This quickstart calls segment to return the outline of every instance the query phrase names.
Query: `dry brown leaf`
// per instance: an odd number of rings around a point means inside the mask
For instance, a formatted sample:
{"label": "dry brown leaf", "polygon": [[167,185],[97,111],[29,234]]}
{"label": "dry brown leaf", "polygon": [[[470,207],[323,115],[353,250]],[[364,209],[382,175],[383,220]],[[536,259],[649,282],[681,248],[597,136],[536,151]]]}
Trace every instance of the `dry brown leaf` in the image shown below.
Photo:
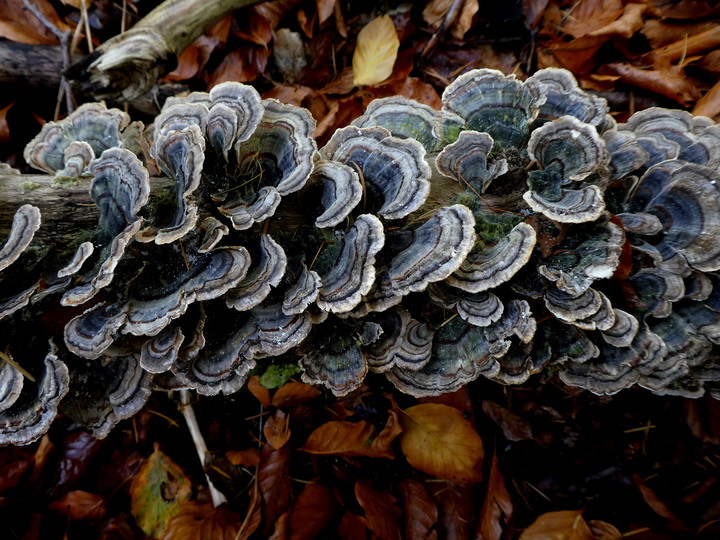
{"label": "dry brown leaf", "polygon": [[482,441],[471,423],[463,417],[462,413],[455,408],[440,404],[425,403],[401,411],[400,419],[403,431],[400,437],[401,448],[412,467],[437,477],[458,482],[477,482],[482,479],[481,468],[483,449]]}
{"label": "dry brown leaf", "polygon": [[525,17],[526,25],[529,28],[536,28],[542,19],[544,13],[550,0],[523,0],[523,13]]}
{"label": "dry brown leaf", "polygon": [[643,27],[644,23],[643,18],[646,8],[646,4],[630,3],[625,6],[623,14],[616,20],[603,27],[588,33],[589,36],[606,36],[619,35],[629,39],[639,30]]}
{"label": "dry brown leaf", "polygon": [[530,423],[509,410],[490,400],[485,400],[482,404],[483,412],[501,428],[506,439],[513,441],[528,440],[533,438],[532,429]]}
{"label": "dry brown leaf", "polygon": [[511,499],[504,482],[504,479],[499,469],[498,464],[497,453],[495,453],[492,458],[486,496],[480,514],[480,520],[478,526],[477,536],[485,540],[500,540],[503,535],[513,511],[513,507]]}
{"label": "dry brown leaf", "polygon": [[260,379],[258,375],[253,375],[248,379],[247,386],[248,389],[251,393],[260,403],[264,407],[269,407],[271,403],[270,393],[269,389],[265,387],[260,384]]}
{"label": "dry brown leaf", "polygon": [[585,36],[596,30],[600,29],[614,21],[623,13],[623,0],[583,0],[585,1],[575,3],[572,10],[568,10],[562,29],[569,34],[576,38]]}
{"label": "dry brown leaf", "polygon": [[277,390],[272,397],[272,405],[278,408],[283,408],[288,409],[318,397],[321,393],[318,389],[310,385],[294,381],[290,381]]}
{"label": "dry brown leaf", "polygon": [[438,509],[435,502],[425,488],[420,482],[411,479],[407,479],[400,484],[400,490],[402,495],[405,518],[405,533],[404,538],[408,539],[417,538],[421,538],[429,540],[433,540],[437,539],[437,532],[436,528],[438,517]]}
{"label": "dry brown leaf", "polygon": [[7,121],[7,113],[15,103],[14,101],[8,105],[0,110],[0,142],[5,143],[10,140],[10,132],[9,125]]}
{"label": "dry brown leaf", "polygon": [[529,527],[520,535],[520,540],[594,540],[594,537],[589,527],[583,518],[581,511],[557,511],[543,514]]}
{"label": "dry brown leaf", "polygon": [[654,54],[656,58],[671,62],[715,48],[720,44],[720,25],[691,36],[685,36],[679,40],[654,51]]}
{"label": "dry brown leaf", "polygon": [[354,514],[346,510],[338,528],[338,535],[343,540],[366,540],[366,534],[368,529],[367,525],[367,521],[365,517]]}
{"label": "dry brown leaf", "polygon": [[306,485],[295,501],[289,518],[290,532],[290,540],[311,540],[317,537],[327,526],[333,518],[339,506],[332,490],[320,484],[313,483]]}
{"label": "dry brown leaf", "polygon": [[[291,86],[279,84],[268,91],[262,94],[263,98],[271,98],[276,99],[284,103],[298,106],[302,106],[303,100],[315,92],[314,90],[306,86]],[[269,398],[269,391],[268,393],[268,400]]]}
{"label": "dry brown leaf", "polygon": [[433,495],[438,502],[440,513],[439,524],[446,540],[464,540],[471,537],[471,523],[475,518],[476,514],[474,486],[470,484],[432,484],[436,489]]}
{"label": "dry brown leaf", "polygon": [[208,89],[220,83],[227,81],[248,82],[252,81],[258,77],[265,70],[269,56],[269,48],[251,44],[245,44],[240,48],[236,49],[226,54],[221,62],[211,75],[208,84]]}
{"label": "dry brown leaf", "polygon": [[464,38],[466,32],[471,28],[473,18],[479,9],[478,0],[463,0],[458,12],[449,13],[454,0],[433,0],[426,5],[423,11],[423,19],[433,30],[437,31],[443,23],[450,25],[452,35],[456,39],[460,40]]}
{"label": "dry brown leaf", "polygon": [[336,0],[316,0],[316,5],[318,16],[318,21],[321,26],[333,13],[335,9]]}
{"label": "dry brown leaf", "polygon": [[698,90],[685,76],[684,71],[681,66],[672,65],[662,69],[648,70],[641,69],[628,64],[620,63],[610,63],[605,67],[620,76],[622,81],[629,84],[641,87],[672,99],[684,106],[694,101],[698,96]]}
{"label": "dry brown leaf", "polygon": [[289,511],[282,514],[276,521],[272,535],[269,538],[269,540],[289,540],[289,526],[288,521],[290,512]]}
{"label": "dry brown leaf", "polygon": [[[28,44],[45,45],[58,45],[58,38],[41,23],[39,19],[26,10],[22,0],[0,0],[0,36],[11,41]],[[63,21],[47,0],[33,0],[34,4],[45,17],[61,32],[73,29]]]}
{"label": "dry brown leaf", "polygon": [[226,453],[226,457],[231,464],[238,466],[253,467],[258,465],[260,460],[260,452],[256,447],[244,450],[231,450]]}
{"label": "dry brown leaf", "polygon": [[291,434],[289,426],[290,417],[283,411],[278,409],[267,421],[263,428],[263,432],[269,444],[274,448],[278,450],[286,444],[290,438]]}
{"label": "dry brown leaf", "polygon": [[68,516],[70,520],[96,520],[101,519],[105,515],[107,507],[107,502],[104,496],[79,490],[74,490],[69,492],[59,499],[52,502],[48,507],[50,510],[62,513]]}
{"label": "dry brown leaf", "polygon": [[638,488],[643,499],[656,514],[664,518],[667,522],[668,527],[672,530],[679,530],[683,528],[683,524],[680,520],[665,504],[645,482],[639,475],[633,473],[633,481]]}
{"label": "dry brown leaf", "polygon": [[387,14],[371,21],[359,32],[352,62],[355,85],[373,85],[382,82],[391,75],[400,45],[394,23]]}
{"label": "dry brown leaf", "polygon": [[299,449],[310,453],[323,455],[334,454],[393,459],[394,454],[390,445],[401,431],[397,416],[391,415],[383,431],[373,440],[375,429],[368,421],[353,422],[343,421],[330,421],[320,426],[312,432],[303,446]]}
{"label": "dry brown leaf", "polygon": [[263,448],[257,474],[258,480],[258,485],[264,501],[263,515],[264,531],[265,536],[269,535],[278,517],[289,510],[292,490],[292,481],[290,475],[288,462],[289,456],[289,451],[287,447],[277,450],[267,445]]}
{"label": "dry brown leaf", "polygon": [[695,105],[692,111],[693,115],[713,117],[720,114],[720,82],[718,82],[701,97]]}
{"label": "dry brown leaf", "polygon": [[400,540],[400,528],[399,519],[401,512],[396,503],[396,498],[389,493],[377,491],[373,489],[368,481],[358,481],[355,485],[355,494],[358,502],[365,512],[369,529],[382,540]]}
{"label": "dry brown leaf", "polygon": [[671,43],[684,40],[689,36],[695,35],[718,26],[717,21],[686,22],[669,21],[665,21],[657,19],[646,20],[641,32],[647,39],[652,49],[656,49]]}
{"label": "dry brown leaf", "polygon": [[222,540],[235,540],[241,526],[241,516],[225,507],[215,508],[209,503],[200,503],[193,501],[182,503],[178,514],[171,518],[161,540],[171,540],[183,538]]}
{"label": "dry brown leaf", "polygon": [[[263,517],[261,498],[258,486],[259,481],[257,476],[252,485],[251,496],[246,515],[241,524],[238,533],[237,532],[233,540],[245,540],[251,536],[259,527],[262,521]],[[266,527],[269,531],[271,523]]]}

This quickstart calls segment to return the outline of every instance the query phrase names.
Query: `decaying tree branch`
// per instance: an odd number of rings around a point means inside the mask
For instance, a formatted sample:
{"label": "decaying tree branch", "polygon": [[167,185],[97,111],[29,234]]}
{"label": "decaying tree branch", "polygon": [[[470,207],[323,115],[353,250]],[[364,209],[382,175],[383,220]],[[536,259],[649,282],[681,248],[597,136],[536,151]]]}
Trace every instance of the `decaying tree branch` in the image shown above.
{"label": "decaying tree branch", "polygon": [[159,78],[173,68],[176,57],[207,29],[236,9],[259,3],[260,0],[216,0],[209,2],[198,0],[167,0],[150,13],[129,30],[109,40],[79,62],[71,66],[66,75],[70,81],[84,92],[91,94],[97,99],[116,99],[126,101],[135,99],[150,90]]}

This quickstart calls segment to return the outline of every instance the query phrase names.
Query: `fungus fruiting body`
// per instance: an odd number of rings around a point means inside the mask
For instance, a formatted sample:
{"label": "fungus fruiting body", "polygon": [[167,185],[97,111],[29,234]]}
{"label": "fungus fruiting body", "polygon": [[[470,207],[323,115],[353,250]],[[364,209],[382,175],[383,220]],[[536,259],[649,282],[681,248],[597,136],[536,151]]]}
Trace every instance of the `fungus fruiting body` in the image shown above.
{"label": "fungus fruiting body", "polygon": [[[193,389],[204,395],[238,392],[253,369],[261,372],[273,363],[296,363],[304,380],[342,396],[382,376],[401,391],[416,396],[438,396],[483,376],[505,384],[523,384],[533,373],[557,374],[565,383],[608,395],[636,384],[656,393],[692,396],[720,392],[715,346],[720,345],[720,138],[713,122],[678,111],[648,108],[618,126],[603,100],[580,90],[569,71],[546,69],[523,81],[486,68],[463,74],[444,91],[442,111],[399,97],[376,100],[352,125],[337,131],[321,149],[312,138],[315,122],[307,110],[261,98],[253,88],[232,82],[168,101],[143,141],[131,141],[127,115],[97,104],[83,106],[63,121],[47,124],[24,152],[30,164],[53,175],[59,190],[69,182],[85,182],[98,211],[97,228],[77,231],[69,245],[53,245],[53,235],[38,236],[48,225],[35,205],[20,205],[0,255],[0,322],[3,326],[0,367],[0,444],[28,444],[43,434],[59,411],[103,436],[121,419],[135,414],[149,398],[151,386]],[[35,324],[43,316],[64,319],[63,333]],[[163,175],[152,190],[148,168]]]}

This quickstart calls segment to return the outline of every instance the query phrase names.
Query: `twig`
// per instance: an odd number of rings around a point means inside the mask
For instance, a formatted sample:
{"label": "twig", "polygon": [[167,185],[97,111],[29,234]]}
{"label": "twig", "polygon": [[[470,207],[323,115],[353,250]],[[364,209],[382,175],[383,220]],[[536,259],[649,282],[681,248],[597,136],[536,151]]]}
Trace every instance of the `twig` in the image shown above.
{"label": "twig", "polygon": [[[55,26],[39,9],[36,5],[29,0],[23,0],[24,7],[34,15],[60,42],[62,54],[62,69],[63,73],[70,65],[70,50],[72,34],[69,30],[64,32]],[[69,114],[76,107],[68,81],[62,76],[58,93],[57,106],[55,114],[56,120],[59,115],[59,105],[64,95],[66,102],[66,107]]]}
{"label": "twig", "polygon": [[[190,403],[190,392],[187,390],[180,390],[180,409],[187,424],[197,452],[204,469],[206,455],[208,452],[204,439],[202,435],[193,409]],[[206,479],[214,507],[218,507],[227,503],[227,498],[216,488],[206,472],[205,473]]]}

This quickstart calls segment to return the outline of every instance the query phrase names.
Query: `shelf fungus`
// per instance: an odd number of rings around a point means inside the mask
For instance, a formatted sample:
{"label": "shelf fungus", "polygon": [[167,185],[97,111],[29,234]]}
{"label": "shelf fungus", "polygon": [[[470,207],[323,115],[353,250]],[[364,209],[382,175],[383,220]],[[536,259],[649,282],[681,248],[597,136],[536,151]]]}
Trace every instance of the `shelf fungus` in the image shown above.
{"label": "shelf fungus", "polygon": [[[462,74],[444,90],[440,111],[397,95],[372,102],[362,116],[335,132],[320,150],[312,136],[316,123],[307,110],[265,99],[248,86],[232,82],[169,100],[148,130],[104,104],[86,104],[63,121],[47,123],[24,152],[29,164],[47,173],[48,186],[73,209],[60,217],[31,191],[16,190],[25,200],[6,206],[0,264],[0,444],[29,444],[44,434],[58,412],[102,436],[143,407],[153,389],[189,388],[207,396],[241,391],[250,373],[262,373],[273,364],[297,364],[301,379],[340,396],[385,378],[400,391],[416,396],[434,396],[483,378],[503,384],[527,384],[536,373],[600,394],[613,394],[634,385],[662,395],[720,396],[717,361],[720,335],[720,128],[710,119],[658,108],[641,111],[617,125],[603,99],[581,90],[569,72],[550,68],[522,80],[486,68]],[[23,176],[0,168],[8,182],[22,183]]]}

